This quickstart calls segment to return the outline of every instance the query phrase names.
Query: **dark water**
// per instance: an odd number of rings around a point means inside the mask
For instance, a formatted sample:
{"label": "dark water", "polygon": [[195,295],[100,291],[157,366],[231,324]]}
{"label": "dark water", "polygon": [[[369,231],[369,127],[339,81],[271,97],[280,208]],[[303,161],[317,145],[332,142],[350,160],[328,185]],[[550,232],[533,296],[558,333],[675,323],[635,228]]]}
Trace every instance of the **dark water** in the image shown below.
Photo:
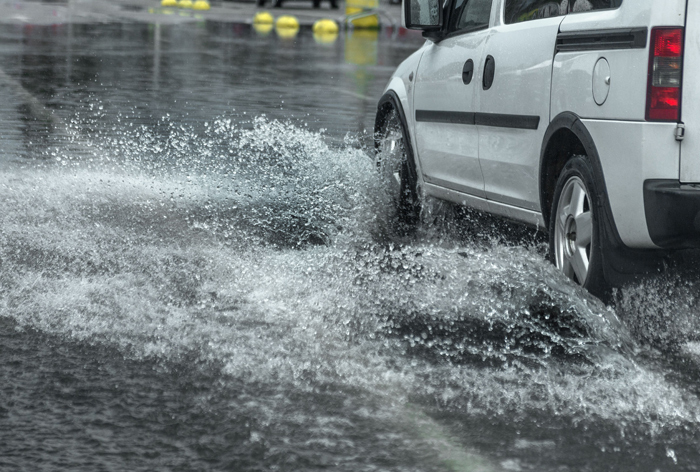
{"label": "dark water", "polygon": [[542,236],[429,201],[422,226],[414,236],[398,235],[390,202],[365,150],[373,122],[374,104],[395,65],[421,44],[417,39],[362,34],[321,45],[304,29],[294,42],[258,34],[246,27],[209,23],[183,26],[109,25],[1,28],[0,187],[0,470],[656,471],[700,469],[698,279],[692,275],[661,277],[618,292],[613,306],[608,308],[562,278],[545,259]]}

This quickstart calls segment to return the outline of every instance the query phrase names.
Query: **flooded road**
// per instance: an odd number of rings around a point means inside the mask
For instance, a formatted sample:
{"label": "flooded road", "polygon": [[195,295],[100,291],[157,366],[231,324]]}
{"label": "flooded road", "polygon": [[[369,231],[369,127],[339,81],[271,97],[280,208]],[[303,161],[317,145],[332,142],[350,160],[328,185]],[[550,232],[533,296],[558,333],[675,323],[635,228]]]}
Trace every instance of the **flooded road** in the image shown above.
{"label": "flooded road", "polygon": [[183,25],[114,24],[46,26],[0,26],[0,202],[0,470],[469,471],[688,471],[700,469],[700,402],[699,281],[694,275],[666,276],[622,290],[609,308],[569,282],[546,261],[544,238],[532,232],[432,202],[416,235],[397,234],[392,206],[366,150],[377,100],[394,67],[421,44],[420,38],[358,32],[328,42],[303,29],[292,41],[248,27],[208,22]]}

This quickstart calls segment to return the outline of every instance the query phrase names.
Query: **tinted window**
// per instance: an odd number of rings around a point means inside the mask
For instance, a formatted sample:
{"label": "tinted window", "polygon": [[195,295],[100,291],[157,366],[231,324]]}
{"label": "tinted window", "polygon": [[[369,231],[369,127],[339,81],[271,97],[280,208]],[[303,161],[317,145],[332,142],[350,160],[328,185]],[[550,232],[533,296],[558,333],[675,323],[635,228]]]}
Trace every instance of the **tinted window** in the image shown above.
{"label": "tinted window", "polygon": [[616,8],[620,6],[622,0],[506,0],[505,13],[505,23],[512,23],[552,17],[573,13],[583,12],[604,9]]}
{"label": "tinted window", "polygon": [[458,0],[454,3],[454,7],[450,17],[450,31],[467,30],[473,30],[488,27],[490,18],[492,0]]}

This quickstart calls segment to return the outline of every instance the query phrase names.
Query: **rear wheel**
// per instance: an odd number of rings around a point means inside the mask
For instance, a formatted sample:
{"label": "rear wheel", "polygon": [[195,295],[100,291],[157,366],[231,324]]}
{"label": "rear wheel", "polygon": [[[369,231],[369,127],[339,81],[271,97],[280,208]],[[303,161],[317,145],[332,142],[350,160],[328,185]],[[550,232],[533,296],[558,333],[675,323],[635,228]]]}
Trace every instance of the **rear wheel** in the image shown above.
{"label": "rear wheel", "polygon": [[377,138],[376,147],[376,163],[379,171],[384,180],[395,203],[399,220],[403,224],[414,225],[418,223],[421,206],[419,196],[415,163],[407,141],[408,135],[397,111],[393,109],[384,116]]}
{"label": "rear wheel", "polygon": [[601,224],[603,215],[602,194],[599,190],[589,163],[585,157],[574,157],[564,167],[557,182],[550,220],[550,250],[555,266],[568,277],[587,289],[593,294],[604,299],[609,295],[609,285],[605,279],[603,251],[604,238]]}

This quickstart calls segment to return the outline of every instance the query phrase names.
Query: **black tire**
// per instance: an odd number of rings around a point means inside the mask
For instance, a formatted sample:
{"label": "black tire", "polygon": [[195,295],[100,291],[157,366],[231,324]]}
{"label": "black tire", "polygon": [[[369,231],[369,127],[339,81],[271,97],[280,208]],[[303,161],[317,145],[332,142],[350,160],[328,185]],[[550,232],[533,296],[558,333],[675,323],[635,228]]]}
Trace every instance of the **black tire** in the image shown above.
{"label": "black tire", "polygon": [[258,7],[264,7],[265,3],[265,0],[256,0],[256,3]]}
{"label": "black tire", "polygon": [[313,0],[312,2],[314,10],[320,8],[321,2],[321,0]]}
{"label": "black tire", "polygon": [[569,160],[562,170],[558,178],[549,220],[550,255],[553,262],[564,274],[605,302],[610,298],[611,288],[605,277],[605,266],[604,247],[608,247],[603,227],[604,205],[604,193],[595,179],[591,166],[586,157],[578,156]]}
{"label": "black tire", "polygon": [[391,189],[392,196],[395,203],[399,222],[406,227],[415,227],[418,223],[420,218],[421,204],[416,167],[410,144],[409,136],[403,121],[396,109],[392,107],[379,116],[376,128],[378,131],[375,139],[376,163],[378,169]]}

